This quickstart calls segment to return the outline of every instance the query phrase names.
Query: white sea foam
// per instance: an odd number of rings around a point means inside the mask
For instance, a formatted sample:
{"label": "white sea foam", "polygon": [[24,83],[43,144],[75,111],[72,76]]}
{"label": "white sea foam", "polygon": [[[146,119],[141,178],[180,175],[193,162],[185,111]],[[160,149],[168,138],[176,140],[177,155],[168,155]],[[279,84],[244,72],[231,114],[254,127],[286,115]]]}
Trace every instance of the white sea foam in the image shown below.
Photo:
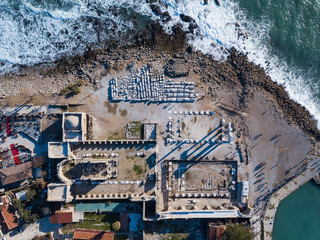
{"label": "white sea foam", "polygon": [[[185,30],[189,24],[181,21],[180,14],[184,14],[193,18],[199,27],[201,35],[199,36],[189,35],[189,42],[197,49],[205,53],[210,54],[217,60],[225,60],[228,54],[225,49],[235,48],[240,51],[247,53],[249,60],[264,68],[273,81],[283,85],[291,98],[306,107],[318,122],[318,128],[320,128],[320,102],[318,98],[312,96],[314,89],[320,86],[315,86],[306,78],[306,74],[297,69],[289,68],[286,62],[276,56],[271,54],[271,47],[269,35],[270,26],[267,21],[257,22],[253,22],[247,19],[246,15],[235,2],[226,0],[220,1],[221,7],[217,6],[213,1],[209,1],[209,5],[204,5],[202,1],[183,0],[181,1],[168,0],[164,1],[168,7],[162,6],[163,11],[167,10],[172,18],[172,21],[164,26],[169,33],[171,28],[176,23],[183,24]],[[239,31],[245,33],[248,37],[239,36]],[[240,25],[240,29],[236,25],[236,23]]]}
{"label": "white sea foam", "polygon": [[5,72],[12,69],[17,65],[32,65],[47,62],[52,62],[62,57],[71,55],[80,54],[86,50],[88,46],[94,47],[108,40],[114,40],[125,39],[127,32],[136,28],[135,24],[126,14],[121,13],[121,9],[132,8],[128,11],[134,12],[135,11],[141,14],[152,14],[150,7],[146,4],[140,4],[143,0],[136,1],[116,0],[109,1],[99,0],[92,1],[82,0],[77,0],[61,1],[60,4],[49,4],[48,1],[42,1],[35,5],[35,1],[29,0],[22,0],[20,4],[12,5],[12,1],[5,0],[0,3],[0,72]]}

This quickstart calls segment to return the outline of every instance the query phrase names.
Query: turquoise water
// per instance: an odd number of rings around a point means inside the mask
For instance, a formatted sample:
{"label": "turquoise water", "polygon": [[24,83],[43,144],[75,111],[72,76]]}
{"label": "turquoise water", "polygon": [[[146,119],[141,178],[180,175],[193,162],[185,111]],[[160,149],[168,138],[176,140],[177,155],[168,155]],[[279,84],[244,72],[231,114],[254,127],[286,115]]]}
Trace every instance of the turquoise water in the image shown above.
{"label": "turquoise water", "polygon": [[317,0],[284,0],[280,1],[274,0],[233,0],[239,5],[239,9],[244,12],[244,17],[249,25],[254,22],[254,25],[249,26],[250,34],[255,33],[254,38],[259,38],[259,42],[263,45],[263,51],[257,51],[257,54],[264,52],[266,56],[269,56],[272,70],[270,75],[273,80],[284,85],[290,97],[306,107],[309,111],[318,121],[318,128],[320,128],[320,28],[320,2]]}
{"label": "turquoise water", "polygon": [[280,202],[276,215],[274,225],[273,236],[273,240],[319,240],[320,238],[320,186],[316,184],[312,181],[310,181],[291,194],[286,198]]}
{"label": "turquoise water", "polygon": [[125,211],[125,204],[123,203],[109,203],[111,204],[105,203],[80,203],[76,204],[76,211],[85,212],[95,212],[98,210],[102,212],[107,211]]}
{"label": "turquoise water", "polygon": [[320,95],[319,81],[320,75],[320,29],[319,25],[320,21],[320,2],[317,0],[295,0],[291,1],[287,0],[280,1],[274,0],[237,0],[241,8],[245,10],[248,17],[254,21],[259,21],[269,25],[270,29],[268,34],[270,38],[270,52],[286,62],[293,70],[298,68],[306,81],[310,81],[310,84],[314,87],[313,96],[319,99]]}

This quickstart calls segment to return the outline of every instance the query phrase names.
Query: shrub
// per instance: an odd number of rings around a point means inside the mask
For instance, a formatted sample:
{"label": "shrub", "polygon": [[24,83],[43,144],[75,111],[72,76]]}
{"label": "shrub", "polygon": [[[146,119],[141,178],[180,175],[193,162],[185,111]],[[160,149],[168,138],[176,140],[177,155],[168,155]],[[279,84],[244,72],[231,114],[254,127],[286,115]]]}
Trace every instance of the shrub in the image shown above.
{"label": "shrub", "polygon": [[121,225],[119,221],[115,221],[117,222],[112,223],[112,229],[115,231],[119,231],[121,227]]}
{"label": "shrub", "polygon": [[236,223],[235,224],[231,224],[227,225],[227,226],[224,233],[224,239],[227,240],[233,240],[237,239],[246,240],[252,240],[254,239],[254,235],[252,231],[249,227],[242,224]]}
{"label": "shrub", "polygon": [[81,91],[80,87],[85,83],[81,80],[80,80],[78,81],[74,84],[70,84],[62,90],[60,91],[60,95],[72,96],[75,95],[79,94]]}
{"label": "shrub", "polygon": [[36,196],[36,191],[32,189],[33,190],[29,190],[26,194],[26,201],[28,202],[34,199],[35,194]]}
{"label": "shrub", "polygon": [[143,171],[141,167],[140,166],[135,164],[133,168],[133,169],[136,173],[137,175],[141,175]]}

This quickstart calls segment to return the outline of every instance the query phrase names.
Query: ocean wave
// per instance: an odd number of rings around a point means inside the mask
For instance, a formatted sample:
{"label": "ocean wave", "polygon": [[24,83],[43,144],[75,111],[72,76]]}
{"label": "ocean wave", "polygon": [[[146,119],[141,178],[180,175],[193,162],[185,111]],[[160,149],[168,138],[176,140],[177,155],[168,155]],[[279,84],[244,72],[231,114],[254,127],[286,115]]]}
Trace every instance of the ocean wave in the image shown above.
{"label": "ocean wave", "polygon": [[46,0],[42,1],[28,0],[15,1],[3,0],[0,6],[0,59],[2,59],[0,66],[0,72],[4,73],[10,70],[12,66],[25,65],[29,66],[45,62],[52,62],[63,57],[80,54],[87,50],[88,46],[92,48],[97,48],[102,44],[109,40],[115,40],[121,43],[121,39],[126,42],[130,37],[130,32],[136,30],[138,26],[135,23],[138,17],[152,14],[150,7],[142,0],[138,1],[132,1],[118,0],[108,1],[98,0],[92,1],[82,0],[56,1]]}

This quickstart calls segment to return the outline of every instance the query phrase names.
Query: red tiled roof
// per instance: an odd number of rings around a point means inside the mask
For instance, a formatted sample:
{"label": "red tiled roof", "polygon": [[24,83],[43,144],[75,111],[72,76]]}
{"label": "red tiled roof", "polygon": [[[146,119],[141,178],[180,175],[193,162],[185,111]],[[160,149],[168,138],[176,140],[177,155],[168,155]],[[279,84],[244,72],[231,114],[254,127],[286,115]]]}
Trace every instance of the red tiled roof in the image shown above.
{"label": "red tiled roof", "polygon": [[52,215],[50,219],[50,223],[57,224],[61,224],[72,223],[72,216],[73,216],[72,212],[64,212],[56,211],[54,215]]}
{"label": "red tiled roof", "polygon": [[113,240],[114,238],[114,232],[109,232],[94,230],[80,229],[76,229],[74,232],[73,240]]}
{"label": "red tiled roof", "polygon": [[4,232],[7,232],[14,228],[18,226],[17,219],[17,218],[12,211],[9,210],[9,206],[10,207],[8,204],[5,196],[3,196],[2,195],[1,200],[0,211],[1,209],[0,216],[0,224]]}

